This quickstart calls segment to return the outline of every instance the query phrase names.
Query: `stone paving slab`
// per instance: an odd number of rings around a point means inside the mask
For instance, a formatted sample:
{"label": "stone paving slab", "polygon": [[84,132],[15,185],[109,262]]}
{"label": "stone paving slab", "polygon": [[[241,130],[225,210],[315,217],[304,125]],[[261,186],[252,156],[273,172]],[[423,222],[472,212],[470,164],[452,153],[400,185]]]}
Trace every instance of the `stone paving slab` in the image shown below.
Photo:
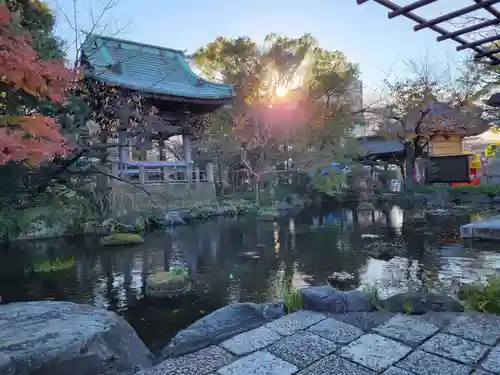
{"label": "stone paving slab", "polygon": [[374,329],[374,331],[384,336],[398,340],[410,345],[415,346],[419,344],[437,332],[439,328],[433,325],[420,320],[415,316],[397,315],[384,324]]}
{"label": "stone paving slab", "polygon": [[500,345],[492,349],[492,350],[486,358],[486,359],[482,364],[482,368],[487,371],[496,374],[500,374]]}
{"label": "stone paving slab", "polygon": [[325,314],[307,311],[299,311],[255,329],[228,339],[217,346],[212,346],[194,353],[162,362],[158,366],[142,371],[141,375],[342,375],[500,375],[500,317],[483,314],[446,313],[442,315],[435,313],[418,316],[370,313],[349,313],[342,317],[336,314]]}
{"label": "stone paving slab", "polygon": [[368,332],[386,322],[397,314],[383,311],[378,311],[376,312],[354,312],[346,314],[329,314],[329,317],[341,321],[345,323],[359,328],[365,332]]}
{"label": "stone paving slab", "polygon": [[223,375],[290,375],[295,373],[298,369],[297,367],[287,362],[282,360],[268,352],[260,351],[244,357],[234,362],[233,363],[218,370],[216,374]]}
{"label": "stone paving slab", "polygon": [[142,375],[204,375],[211,373],[220,368],[234,361],[237,358],[221,348],[216,346],[212,346],[193,353],[180,357],[166,360],[154,367],[147,369],[140,373]]}
{"label": "stone paving slab", "polygon": [[274,342],[282,338],[278,333],[265,327],[259,327],[259,328],[237,335],[221,343],[220,346],[232,353],[239,356],[252,353],[253,352],[268,346]]}
{"label": "stone paving slab", "polygon": [[341,358],[336,355],[330,355],[316,362],[304,370],[300,371],[297,375],[375,375],[376,373],[351,362],[345,359]]}
{"label": "stone paving slab", "polygon": [[299,331],[307,328],[327,318],[324,314],[305,310],[301,310],[296,312],[275,320],[265,325],[265,327],[273,330],[284,336],[288,336],[293,334]]}
{"label": "stone paving slab", "polygon": [[411,347],[393,340],[384,337],[376,334],[365,334],[355,341],[344,347],[339,351],[339,355],[378,372],[383,371],[407,355],[411,351]]}
{"label": "stone paving slab", "polygon": [[307,330],[329,340],[333,341],[340,344],[347,344],[361,336],[364,332],[360,329],[356,327],[334,319],[328,318],[312,326]]}
{"label": "stone paving slab", "polygon": [[472,341],[466,340],[460,337],[443,333],[439,333],[431,338],[422,345],[421,349],[427,352],[445,357],[467,365],[473,365],[481,359],[489,348],[490,347]]}
{"label": "stone paving slab", "polygon": [[290,336],[289,336],[271,345],[267,350],[271,353],[282,359],[295,365],[299,368],[303,368],[333,352],[337,349],[337,345],[331,341],[309,332],[300,332]]}
{"label": "stone paving slab", "polygon": [[[414,375],[414,374],[400,368],[394,367],[390,367],[390,368],[383,372],[381,375]],[[438,375],[437,373],[436,375]]]}
{"label": "stone paving slab", "polygon": [[446,332],[474,341],[489,345],[493,345],[500,340],[500,317],[487,314],[473,314],[471,315],[458,316],[453,320],[445,331]]}
{"label": "stone paving slab", "polygon": [[404,369],[418,375],[467,375],[473,370],[468,367],[447,359],[428,353],[421,351],[416,351],[407,356],[407,357],[395,365],[398,367]]}

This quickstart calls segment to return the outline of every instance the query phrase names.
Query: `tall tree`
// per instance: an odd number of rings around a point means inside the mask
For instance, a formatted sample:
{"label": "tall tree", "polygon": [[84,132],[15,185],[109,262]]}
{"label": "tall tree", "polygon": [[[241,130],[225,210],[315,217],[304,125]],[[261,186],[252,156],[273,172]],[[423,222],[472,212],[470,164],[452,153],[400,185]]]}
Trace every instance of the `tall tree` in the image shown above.
{"label": "tall tree", "polygon": [[446,74],[435,70],[433,64],[426,58],[425,60],[409,62],[410,72],[409,76],[397,79],[392,82],[387,82],[388,91],[387,104],[381,111],[381,125],[378,130],[387,137],[400,140],[404,147],[405,153],[405,162],[404,166],[407,188],[412,186],[416,158],[424,156],[430,141],[436,136],[457,134],[463,136],[475,135],[485,131],[489,125],[485,117],[484,108],[475,96],[476,81],[472,79],[474,70],[468,64],[454,79],[444,78]]}
{"label": "tall tree", "polygon": [[293,168],[305,171],[315,169],[322,165],[329,165],[335,153],[342,148],[342,138],[353,125],[355,118],[350,108],[347,93],[348,86],[358,76],[358,68],[339,51],[329,51],[321,48],[311,35],[306,34],[298,38],[289,38],[270,33],[262,46],[246,37],[232,39],[221,37],[201,48],[193,56],[193,61],[207,77],[234,86],[236,97],[231,107],[223,108],[213,120],[207,132],[205,149],[218,150],[218,155],[233,156],[239,153],[239,159],[256,182],[260,179],[260,175],[274,165],[292,160]]}
{"label": "tall tree", "polygon": [[26,19],[11,11],[5,3],[0,3],[0,75],[1,79],[0,84],[0,164],[11,161],[24,162],[35,165],[59,155],[67,154],[67,145],[54,118],[43,114],[43,106],[49,103],[62,103],[65,99],[67,90],[72,80],[72,71],[66,68],[62,59],[43,60],[32,44],[33,40],[29,31],[22,26]]}

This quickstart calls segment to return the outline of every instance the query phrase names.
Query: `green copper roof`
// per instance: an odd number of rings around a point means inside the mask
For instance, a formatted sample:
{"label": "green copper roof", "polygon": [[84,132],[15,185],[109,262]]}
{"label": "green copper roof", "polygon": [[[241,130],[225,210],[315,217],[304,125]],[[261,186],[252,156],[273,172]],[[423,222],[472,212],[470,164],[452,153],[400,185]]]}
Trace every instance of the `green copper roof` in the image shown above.
{"label": "green copper roof", "polygon": [[235,94],[231,86],[208,81],[197,76],[190,68],[182,51],[117,39],[93,35],[89,35],[82,48],[83,55],[91,67],[91,71],[86,73],[107,83],[152,94],[165,95],[195,100],[231,99]]}

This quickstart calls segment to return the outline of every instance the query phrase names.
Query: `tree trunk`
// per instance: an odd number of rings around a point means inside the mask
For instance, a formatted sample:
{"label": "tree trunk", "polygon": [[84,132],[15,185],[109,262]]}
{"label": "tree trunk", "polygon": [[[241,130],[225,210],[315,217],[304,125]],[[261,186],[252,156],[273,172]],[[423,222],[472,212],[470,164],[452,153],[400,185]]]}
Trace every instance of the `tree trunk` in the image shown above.
{"label": "tree trunk", "polygon": [[412,188],[414,185],[414,175],[416,156],[416,147],[413,141],[408,141],[404,143],[405,159],[405,188]]}
{"label": "tree trunk", "polygon": [[[110,194],[109,177],[102,174],[98,174],[96,180],[96,195],[101,198],[101,208],[103,212],[100,213],[105,215],[109,213],[111,209],[111,206],[109,200]],[[108,148],[103,148],[100,152],[100,164],[101,168],[106,169],[108,166]],[[107,133],[102,131],[100,138],[100,144],[106,145],[108,140]]]}

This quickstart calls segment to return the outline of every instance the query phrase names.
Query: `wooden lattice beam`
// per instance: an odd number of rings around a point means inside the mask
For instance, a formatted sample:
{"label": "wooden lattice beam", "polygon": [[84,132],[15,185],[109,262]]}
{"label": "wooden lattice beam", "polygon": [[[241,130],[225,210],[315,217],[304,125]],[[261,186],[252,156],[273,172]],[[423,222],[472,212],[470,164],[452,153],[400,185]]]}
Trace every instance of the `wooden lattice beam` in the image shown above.
{"label": "wooden lattice beam", "polygon": [[[473,4],[451,12],[444,14],[432,19],[428,20],[412,12],[418,9],[430,5],[438,0],[417,0],[404,6],[400,6],[392,1],[386,0],[372,0],[375,2],[389,9],[388,18],[390,19],[399,16],[403,16],[417,23],[414,27],[414,31],[422,30],[427,28],[439,34],[436,41],[452,40],[460,44],[456,48],[457,52],[466,49],[470,49],[476,52],[475,57],[476,61],[482,59],[489,64],[494,65],[500,65],[500,54],[498,48],[492,46],[495,42],[500,41],[500,32],[494,35],[475,41],[468,41],[462,37],[474,32],[483,31],[488,27],[495,26],[500,24],[500,12],[492,6],[500,3],[500,0],[472,0]],[[440,26],[445,22],[449,21],[478,10],[484,10],[490,14],[493,18],[468,27],[464,27],[452,32]],[[370,0],[356,0],[358,4],[364,4]]]}

